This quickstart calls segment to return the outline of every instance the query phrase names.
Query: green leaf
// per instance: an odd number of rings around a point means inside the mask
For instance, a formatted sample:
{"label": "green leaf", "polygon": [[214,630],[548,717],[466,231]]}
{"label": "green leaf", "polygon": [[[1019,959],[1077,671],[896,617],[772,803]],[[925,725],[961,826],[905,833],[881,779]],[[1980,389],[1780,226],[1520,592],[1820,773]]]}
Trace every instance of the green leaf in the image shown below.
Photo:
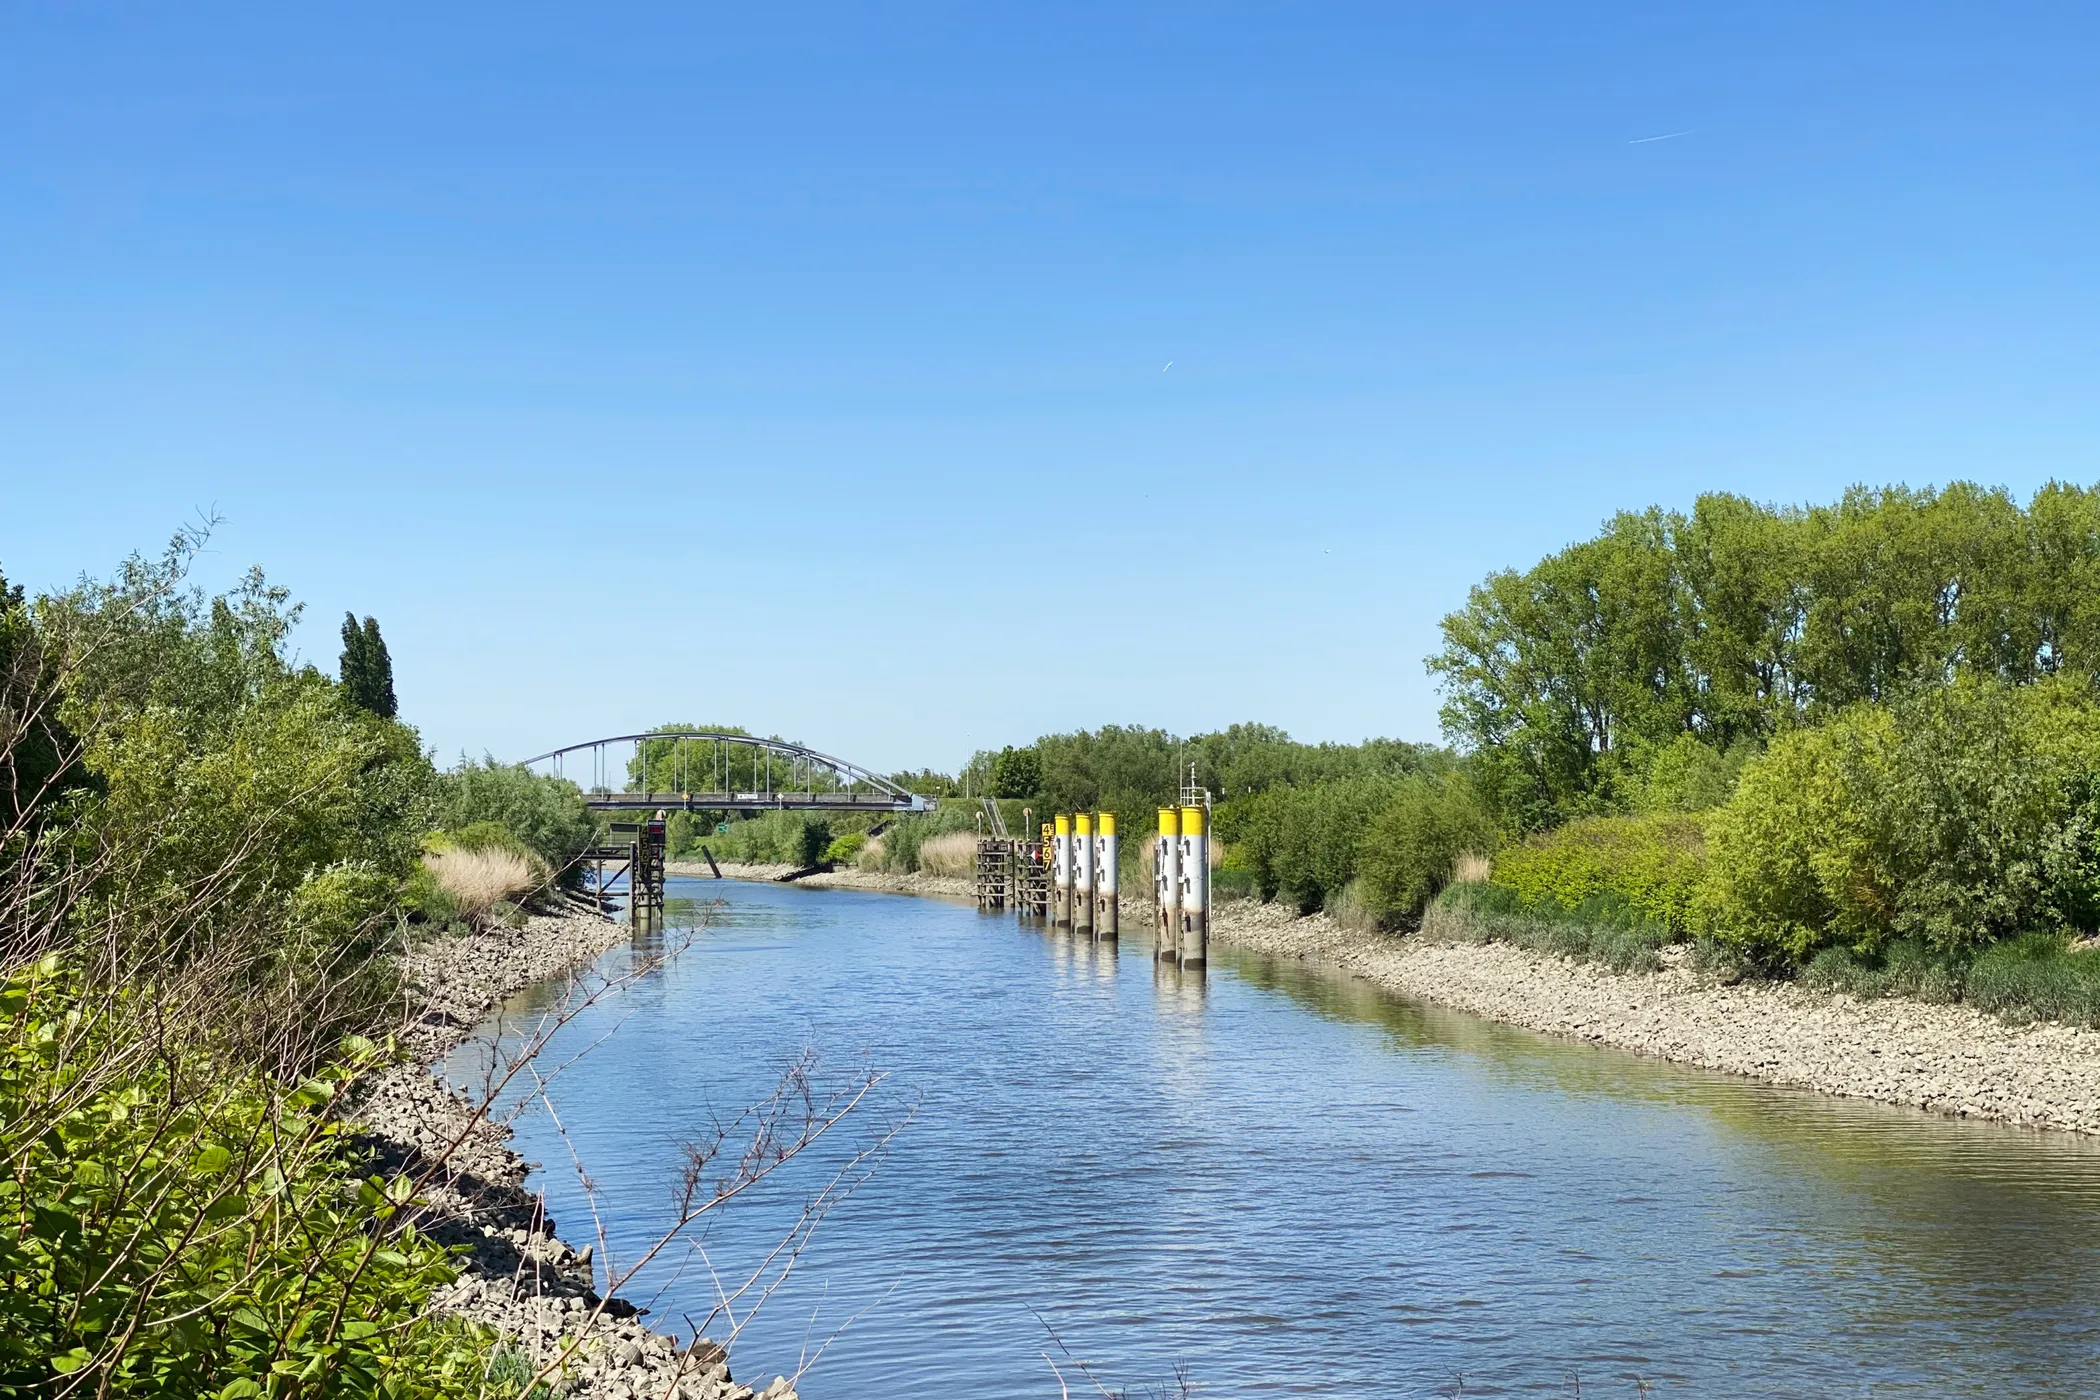
{"label": "green leaf", "polygon": [[222,1145],[214,1143],[207,1146],[199,1152],[193,1160],[192,1166],[197,1172],[205,1174],[216,1174],[225,1170],[232,1160],[232,1153]]}

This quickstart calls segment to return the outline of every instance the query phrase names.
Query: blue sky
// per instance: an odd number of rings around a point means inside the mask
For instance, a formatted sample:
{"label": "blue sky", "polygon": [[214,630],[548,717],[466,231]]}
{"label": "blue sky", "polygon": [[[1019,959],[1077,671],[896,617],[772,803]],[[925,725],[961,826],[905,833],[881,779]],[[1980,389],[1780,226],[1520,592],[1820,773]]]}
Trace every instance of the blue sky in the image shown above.
{"label": "blue sky", "polygon": [[332,667],[343,610],[381,617],[406,713],[438,749],[515,756],[672,717],[742,722],[880,766],[957,766],[972,749],[1114,720],[1195,731],[1258,718],[1310,739],[1435,738],[1437,697],[1421,665],[1469,584],[1590,533],[1609,512],[1721,489],[1782,501],[1830,499],[1851,482],[2098,480],[2095,24],[2079,6],[1595,5],[1356,6],[10,6],[0,13],[0,571],[35,588],[108,567],[206,510],[221,514],[206,581],[258,564],[310,606],[302,651]]}

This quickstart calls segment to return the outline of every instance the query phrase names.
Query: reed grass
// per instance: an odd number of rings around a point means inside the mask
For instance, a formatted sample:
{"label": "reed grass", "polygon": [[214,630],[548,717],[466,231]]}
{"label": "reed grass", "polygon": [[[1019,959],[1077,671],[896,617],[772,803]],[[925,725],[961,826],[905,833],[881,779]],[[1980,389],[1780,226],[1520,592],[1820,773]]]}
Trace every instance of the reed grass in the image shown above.
{"label": "reed grass", "polygon": [[500,902],[516,900],[543,884],[546,875],[528,856],[503,848],[491,847],[479,849],[442,848],[426,851],[422,863],[462,917],[479,918]]}
{"label": "reed grass", "polygon": [[920,842],[918,849],[918,865],[921,872],[931,875],[958,878],[974,877],[978,836],[971,832],[956,831],[929,837]]}

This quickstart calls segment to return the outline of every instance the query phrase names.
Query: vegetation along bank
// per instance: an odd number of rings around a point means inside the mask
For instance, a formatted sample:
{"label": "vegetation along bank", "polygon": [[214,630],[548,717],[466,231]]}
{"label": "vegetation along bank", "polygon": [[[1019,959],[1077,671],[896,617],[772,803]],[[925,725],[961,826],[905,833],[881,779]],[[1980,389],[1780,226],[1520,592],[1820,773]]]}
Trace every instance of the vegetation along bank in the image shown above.
{"label": "vegetation along bank", "polygon": [[[553,1239],[481,1098],[446,1096],[423,1067],[511,989],[596,955],[620,934],[602,918],[533,918],[530,907],[561,908],[571,862],[596,831],[576,788],[488,762],[439,772],[398,713],[390,661],[376,621],[346,619],[338,675],[293,660],[286,643],[299,611],[256,573],[226,595],[207,597],[185,578],[202,536],[183,535],[161,559],[131,559],[110,579],[32,600],[0,580],[0,1143],[8,1230],[0,1233],[0,1397],[79,1393],[111,1396],[426,1397],[625,1396],[640,1378],[711,1400],[746,1395],[704,1346],[678,1354],[592,1290],[591,1260]],[[531,1043],[503,1062],[522,1071]]]}

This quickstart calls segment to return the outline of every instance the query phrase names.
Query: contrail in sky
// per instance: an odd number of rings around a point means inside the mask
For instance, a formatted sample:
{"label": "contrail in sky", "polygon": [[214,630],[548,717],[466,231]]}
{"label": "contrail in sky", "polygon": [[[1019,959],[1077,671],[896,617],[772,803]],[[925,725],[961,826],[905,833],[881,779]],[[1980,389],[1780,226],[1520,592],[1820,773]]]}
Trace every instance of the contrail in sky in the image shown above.
{"label": "contrail in sky", "polygon": [[1687,129],[1687,130],[1631,140],[1627,144],[1642,144],[1670,139],[1693,133],[1697,129]]}

